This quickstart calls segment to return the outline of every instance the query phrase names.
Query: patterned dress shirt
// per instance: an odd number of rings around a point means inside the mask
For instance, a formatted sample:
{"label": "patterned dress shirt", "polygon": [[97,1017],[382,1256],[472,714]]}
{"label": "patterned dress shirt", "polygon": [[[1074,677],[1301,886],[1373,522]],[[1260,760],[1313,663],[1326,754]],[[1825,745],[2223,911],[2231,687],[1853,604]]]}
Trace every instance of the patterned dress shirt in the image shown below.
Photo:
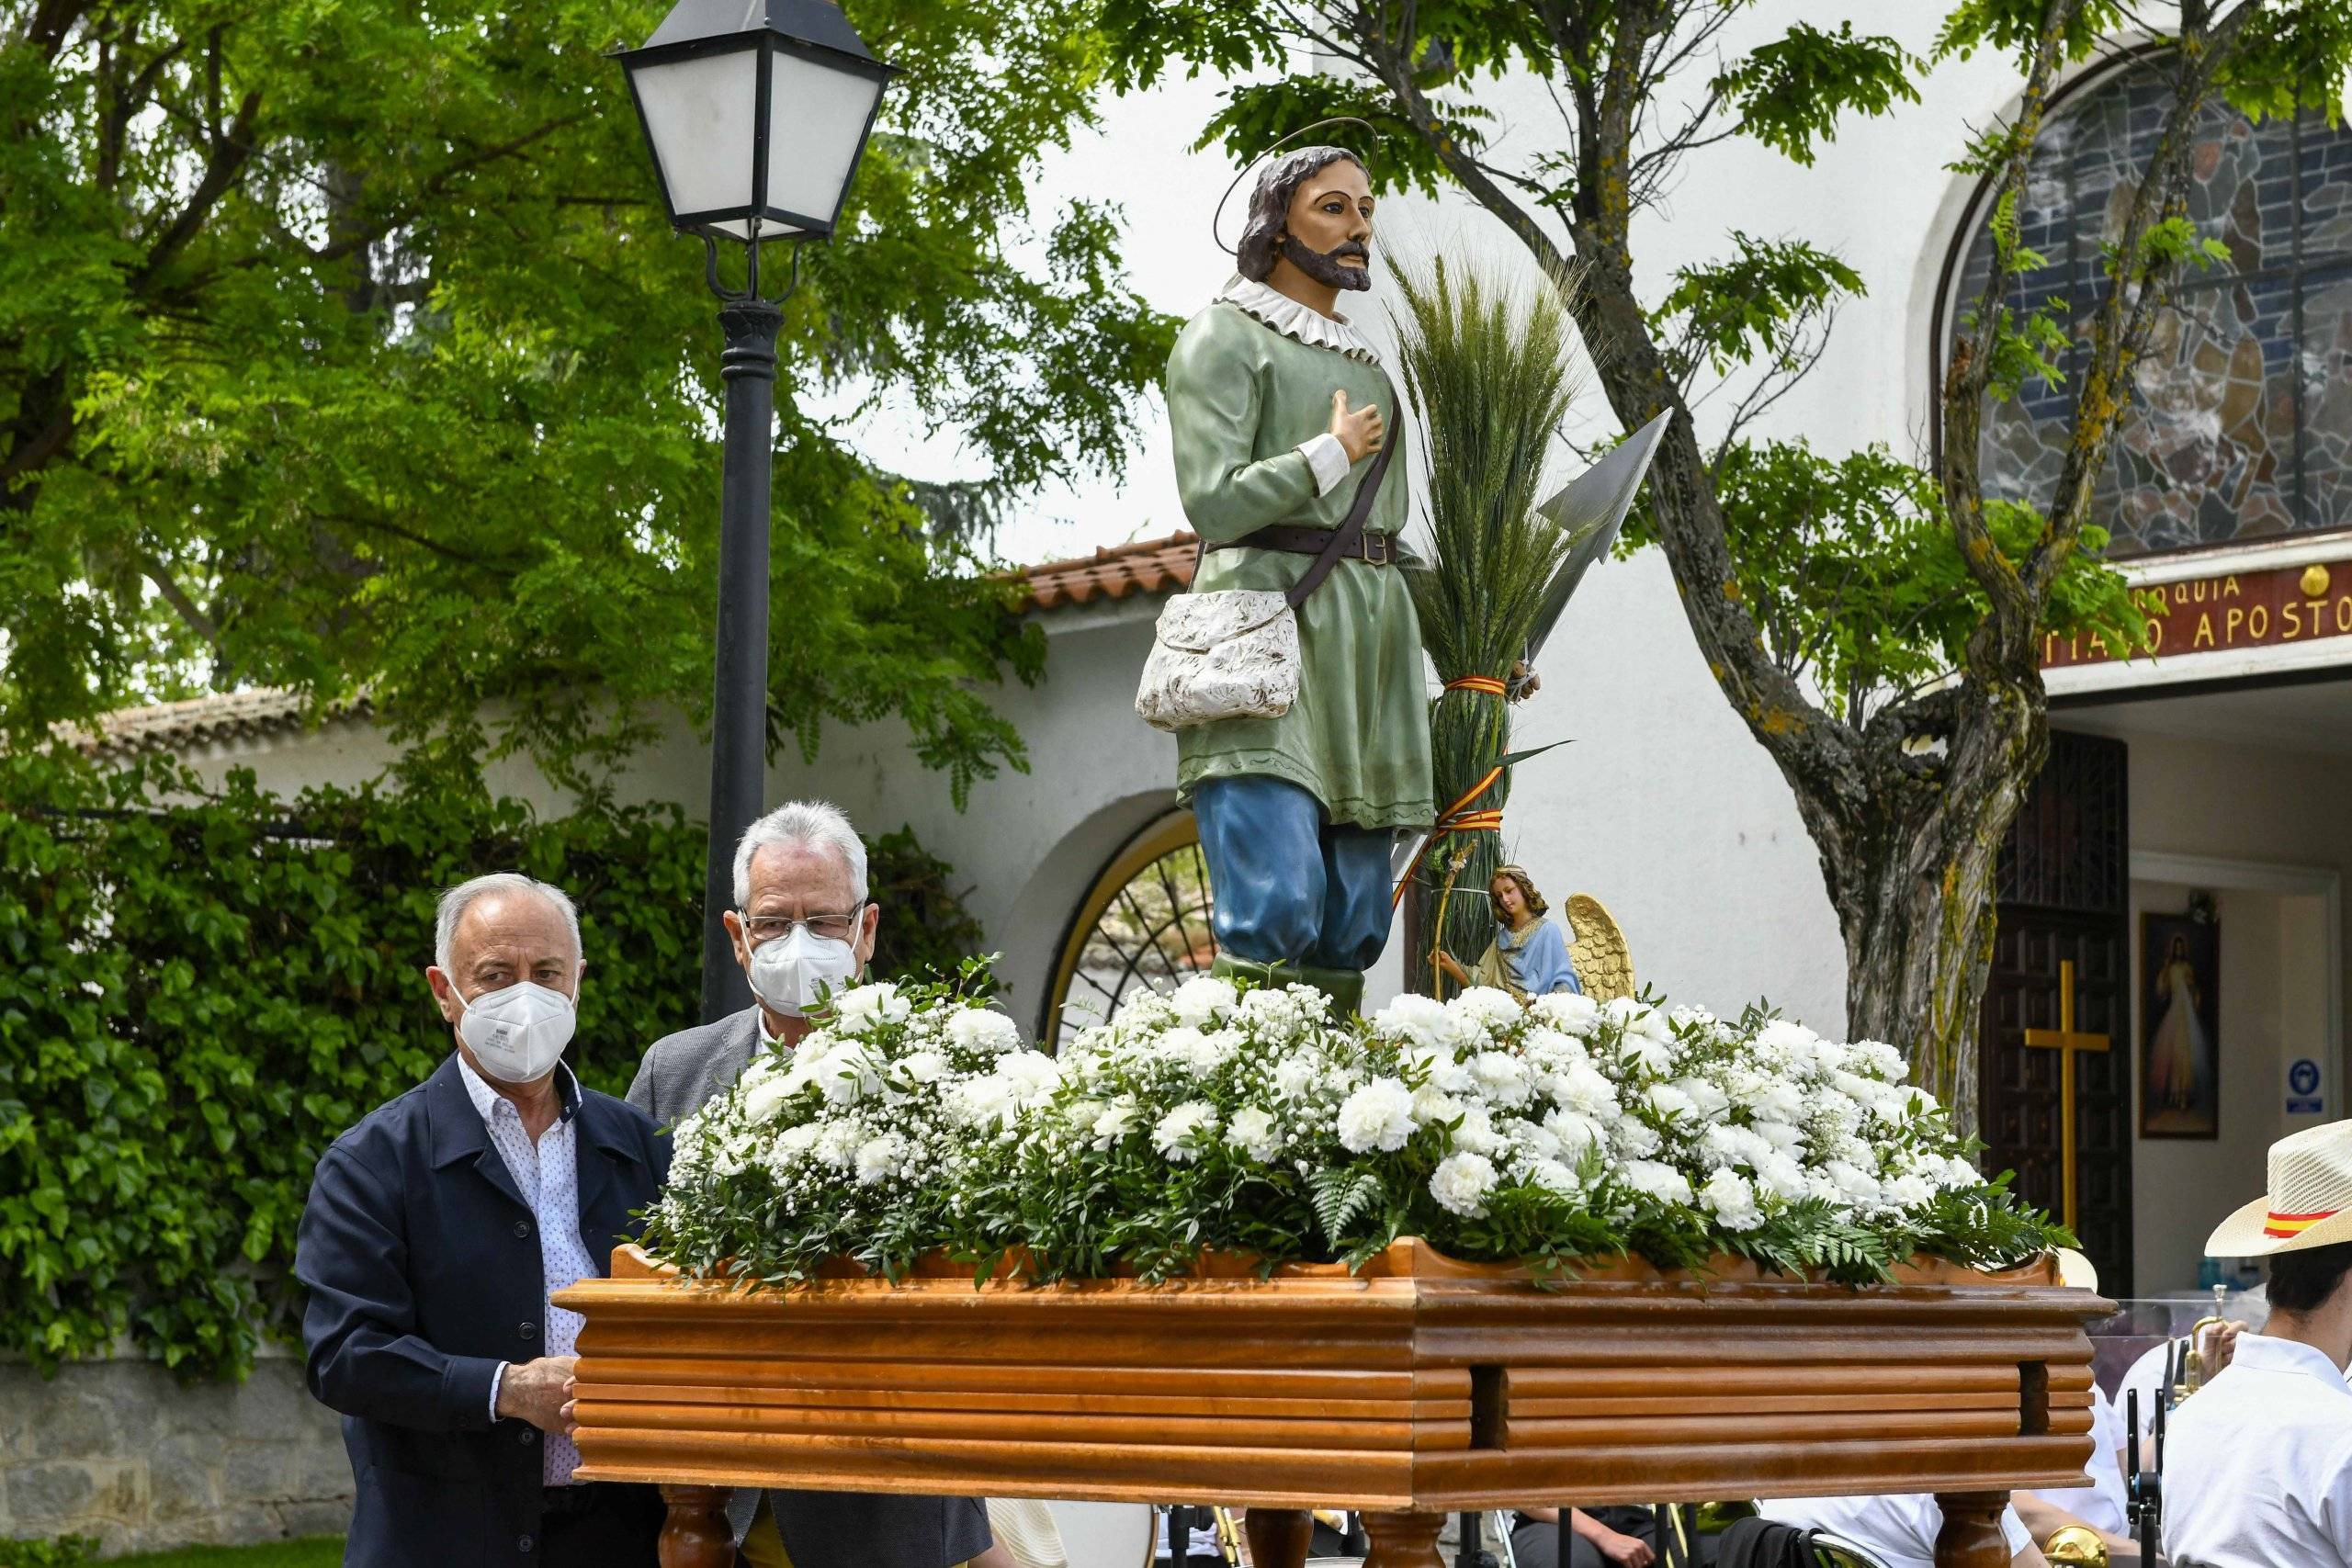
{"label": "patterned dress shirt", "polygon": [[[561,1108],[559,1119],[533,1143],[515,1107],[459,1056],[460,1074],[468,1092],[532,1214],[540,1247],[545,1355],[551,1357],[573,1355],[583,1317],[546,1299],[582,1279],[597,1277],[596,1266],[580,1235],[575,1123],[580,1091],[568,1067],[559,1066],[557,1086]],[[569,1485],[581,1457],[571,1438],[550,1432],[542,1440],[544,1483],[548,1486]],[[495,1420],[503,1366],[493,1375],[489,1400]]]}

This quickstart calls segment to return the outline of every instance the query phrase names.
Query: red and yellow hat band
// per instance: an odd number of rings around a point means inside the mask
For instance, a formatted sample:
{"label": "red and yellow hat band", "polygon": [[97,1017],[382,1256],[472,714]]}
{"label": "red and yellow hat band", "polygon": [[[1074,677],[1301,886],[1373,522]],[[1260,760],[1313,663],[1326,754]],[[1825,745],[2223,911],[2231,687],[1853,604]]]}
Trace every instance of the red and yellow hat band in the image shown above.
{"label": "red and yellow hat band", "polygon": [[2267,1213],[2264,1233],[2268,1237],[2288,1238],[2298,1235],[2322,1221],[2334,1217],[2341,1210],[2328,1210],[2301,1214],[2282,1214],[2275,1211]]}

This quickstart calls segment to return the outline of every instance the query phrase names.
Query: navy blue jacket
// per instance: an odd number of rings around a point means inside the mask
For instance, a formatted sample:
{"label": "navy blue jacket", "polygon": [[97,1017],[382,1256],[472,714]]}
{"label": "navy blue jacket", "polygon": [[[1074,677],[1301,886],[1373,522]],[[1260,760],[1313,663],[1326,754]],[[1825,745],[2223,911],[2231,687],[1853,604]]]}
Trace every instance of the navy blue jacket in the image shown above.
{"label": "navy blue jacket", "polygon": [[[532,1568],[540,1561],[543,1465],[538,1431],[518,1419],[492,1420],[489,1396],[495,1368],[543,1355],[544,1270],[532,1215],[464,1086],[454,1053],[424,1083],[374,1111],[321,1157],[298,1235],[296,1274],[310,1292],[304,1323],[309,1388],[321,1402],[340,1412],[357,1495],[345,1562],[353,1568],[446,1564],[450,1568]],[[670,1144],[643,1112],[615,1098],[582,1089],[574,1113],[581,1236],[602,1275],[616,1239],[636,1234],[630,1212],[650,1205],[667,1171]]]}

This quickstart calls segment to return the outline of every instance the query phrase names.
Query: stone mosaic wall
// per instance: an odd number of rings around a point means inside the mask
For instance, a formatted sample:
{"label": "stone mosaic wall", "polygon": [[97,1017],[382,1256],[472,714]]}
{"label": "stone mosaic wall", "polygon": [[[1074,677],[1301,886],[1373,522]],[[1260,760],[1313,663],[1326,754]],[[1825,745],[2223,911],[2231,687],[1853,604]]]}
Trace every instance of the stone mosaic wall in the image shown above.
{"label": "stone mosaic wall", "polygon": [[162,1367],[136,1359],[73,1363],[48,1380],[20,1362],[0,1362],[0,1538],[97,1537],[106,1554],[198,1543],[240,1543],[344,1532],[350,1516],[352,1480],[335,1416],[309,1397],[299,1359],[268,1355],[245,1384],[183,1386]]}

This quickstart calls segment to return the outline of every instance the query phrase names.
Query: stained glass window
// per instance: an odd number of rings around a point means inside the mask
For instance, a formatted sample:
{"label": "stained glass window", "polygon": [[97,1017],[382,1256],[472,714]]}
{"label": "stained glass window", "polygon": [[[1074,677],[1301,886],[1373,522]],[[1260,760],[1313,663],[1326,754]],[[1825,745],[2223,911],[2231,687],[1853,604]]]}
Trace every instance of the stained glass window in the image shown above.
{"label": "stained glass window", "polygon": [[1063,1043],[1085,1028],[1106,1020],[1124,998],[1141,987],[1166,991],[1209,968],[1216,955],[1209,884],[1196,828],[1189,811],[1164,819],[1131,841],[1102,873],[1074,919],[1064,946],[1039,1039],[1044,1048],[1057,1053]]}
{"label": "stained glass window", "polygon": [[[2135,395],[2096,492],[2094,517],[2113,532],[2111,553],[2121,557],[2352,525],[2352,129],[2334,130],[2317,114],[2256,124],[2223,106],[2206,113],[2197,137],[2188,213],[2201,234],[2226,246],[2229,260],[2188,272],[2136,370]],[[2038,148],[2020,219],[2020,241],[2048,264],[2018,280],[2009,301],[2020,313],[2057,301],[2072,339],[2067,382],[2052,389],[2030,382],[2018,400],[1986,411],[1984,469],[1989,491],[2047,505],[2062,465],[2093,311],[2105,284],[2102,246],[2119,233],[2162,126],[2169,89],[2155,70],[2137,65],[2074,95],[2051,117]],[[1991,243],[1982,215],[1954,294],[1957,312],[1972,310],[1989,268]]]}

